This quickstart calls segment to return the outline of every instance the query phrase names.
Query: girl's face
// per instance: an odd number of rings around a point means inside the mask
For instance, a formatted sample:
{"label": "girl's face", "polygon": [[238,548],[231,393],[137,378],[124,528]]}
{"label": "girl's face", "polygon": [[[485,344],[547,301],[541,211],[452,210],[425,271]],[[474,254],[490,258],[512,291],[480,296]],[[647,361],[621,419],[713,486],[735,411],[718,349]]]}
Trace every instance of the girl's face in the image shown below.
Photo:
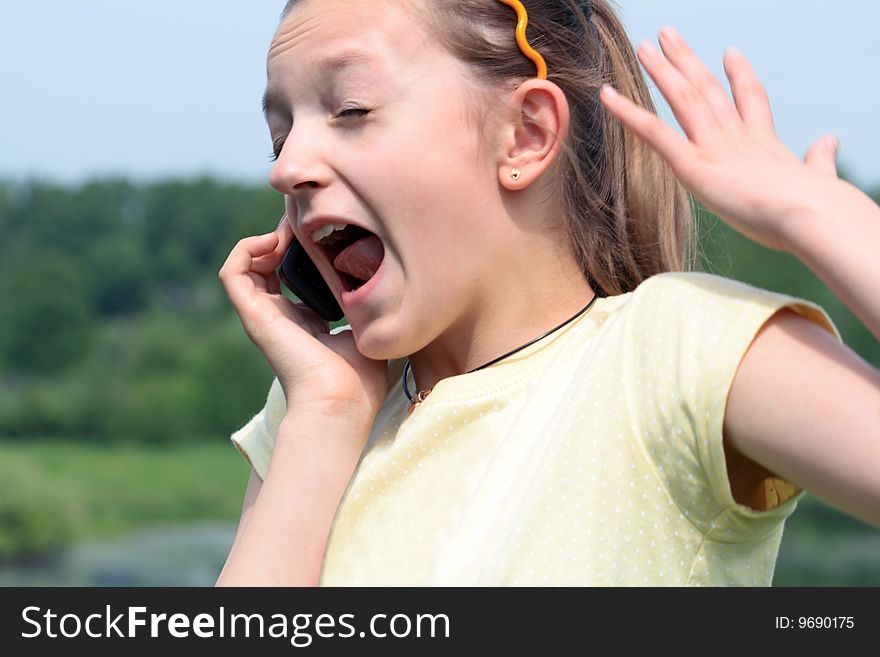
{"label": "girl's face", "polygon": [[[492,290],[505,284],[495,272],[504,270],[503,256],[510,231],[502,201],[491,135],[482,135],[472,122],[472,105],[465,91],[468,73],[463,64],[439,48],[418,18],[398,3],[377,3],[373,0],[306,0],[295,7],[280,25],[268,54],[267,119],[278,160],[270,173],[271,186],[285,195],[286,210],[296,235],[323,274],[351,324],[359,350],[368,357],[381,359],[411,355],[448,332],[448,339],[467,331],[474,312],[491,305]],[[302,225],[325,216],[361,225],[382,238],[385,258],[368,291],[356,304],[347,303],[332,265]]]}

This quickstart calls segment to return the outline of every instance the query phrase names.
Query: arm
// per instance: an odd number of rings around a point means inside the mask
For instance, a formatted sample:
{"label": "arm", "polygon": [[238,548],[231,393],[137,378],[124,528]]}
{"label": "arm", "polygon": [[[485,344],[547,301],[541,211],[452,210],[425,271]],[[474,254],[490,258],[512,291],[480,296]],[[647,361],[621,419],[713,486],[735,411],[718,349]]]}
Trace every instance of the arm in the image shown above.
{"label": "arm", "polygon": [[[789,311],[780,312],[765,324],[744,357],[731,389],[724,424],[725,446],[732,451],[729,464],[744,455],[736,476],[731,472],[731,485],[740,488],[739,502],[749,498],[750,488],[759,478],[760,464],[852,515],[880,527],[880,373],[816,325]],[[830,287],[879,339],[880,335],[880,299],[875,290],[880,276],[880,208],[860,190],[835,178],[833,164],[828,162],[824,177],[816,179],[789,211],[781,233],[787,250],[800,259]]]}
{"label": "arm", "polygon": [[[740,365],[729,396],[724,423],[725,448],[729,450],[728,469],[736,500],[745,504],[768,468],[844,511],[880,527],[880,372],[816,325],[785,309],[769,320],[756,337]],[[781,232],[786,249],[801,260],[834,291],[879,339],[880,335],[880,299],[875,290],[880,276],[880,208],[860,190],[836,178],[833,164],[827,163],[827,175],[816,179],[796,204],[791,205]]]}
{"label": "arm", "polygon": [[[673,29],[664,29],[660,36],[661,53],[648,42],[639,46],[638,57],[666,98],[685,135],[609,87],[602,90],[601,99],[605,108],[666,160],[681,182],[711,211],[747,237],[773,250],[790,250],[822,278],[879,338],[880,334],[880,301],[873,286],[879,280],[880,210],[865,194],[837,179],[834,162],[836,139],[818,139],[802,162],[778,140],[767,94],[747,60],[734,49],[726,53],[724,63],[733,99]],[[736,462],[742,456],[751,461],[752,473],[764,466],[853,515],[880,526],[880,373],[815,325],[790,313],[780,312],[765,324],[742,360],[729,393],[723,428],[725,445]]]}
{"label": "arm", "polygon": [[831,174],[821,179],[801,207],[794,207],[784,231],[786,248],[803,262],[834,291],[875,336],[880,340],[880,295],[877,288],[880,277],[880,207],[856,187],[834,177],[832,168]]}
{"label": "arm", "polygon": [[[255,470],[251,469],[246,489],[238,526],[233,544],[230,551],[230,556],[237,551],[238,546],[247,526],[251,511],[261,489],[262,481]],[[218,585],[224,580],[227,568],[230,562],[229,556],[218,578]]]}
{"label": "arm", "polygon": [[729,393],[723,428],[725,445],[849,514],[880,527],[880,373],[823,329],[789,310],[781,310],[765,323],[750,346],[738,369]]}
{"label": "arm", "polygon": [[245,498],[242,519],[235,542],[216,585],[312,586],[317,584],[321,571],[326,541],[339,503],[358,461],[372,424],[367,414],[351,413],[351,409],[302,409],[292,407],[280,425],[269,469],[262,484],[258,485],[253,474]]}

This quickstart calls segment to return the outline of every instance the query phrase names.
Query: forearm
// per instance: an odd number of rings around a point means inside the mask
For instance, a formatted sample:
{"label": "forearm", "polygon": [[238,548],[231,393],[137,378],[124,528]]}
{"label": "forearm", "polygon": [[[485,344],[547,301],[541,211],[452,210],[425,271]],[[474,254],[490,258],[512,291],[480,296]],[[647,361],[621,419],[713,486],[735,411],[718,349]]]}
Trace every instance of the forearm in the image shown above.
{"label": "forearm", "polygon": [[217,585],[313,586],[318,582],[327,538],[339,503],[357,463],[372,421],[360,413],[304,411],[292,410],[284,419],[279,428],[270,466],[247,520],[230,554]]}
{"label": "forearm", "polygon": [[874,335],[880,339],[880,247],[880,207],[854,186],[842,181],[834,181],[822,190],[818,190],[817,199],[813,207],[820,210],[807,210],[798,222],[792,222],[793,228],[787,238],[788,250],[806,264],[843,301]]}

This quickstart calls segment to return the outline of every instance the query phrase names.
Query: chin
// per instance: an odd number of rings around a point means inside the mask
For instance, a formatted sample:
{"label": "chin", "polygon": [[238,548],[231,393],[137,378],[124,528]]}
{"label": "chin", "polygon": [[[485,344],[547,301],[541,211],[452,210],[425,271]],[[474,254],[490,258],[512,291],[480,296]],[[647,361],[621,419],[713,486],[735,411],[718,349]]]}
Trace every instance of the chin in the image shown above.
{"label": "chin", "polygon": [[351,323],[353,335],[357,349],[364,357],[376,360],[390,360],[407,357],[412,352],[409,345],[404,343],[400,338],[401,331],[397,328],[390,326],[388,321],[379,320],[369,323],[364,327],[359,327],[355,324]]}

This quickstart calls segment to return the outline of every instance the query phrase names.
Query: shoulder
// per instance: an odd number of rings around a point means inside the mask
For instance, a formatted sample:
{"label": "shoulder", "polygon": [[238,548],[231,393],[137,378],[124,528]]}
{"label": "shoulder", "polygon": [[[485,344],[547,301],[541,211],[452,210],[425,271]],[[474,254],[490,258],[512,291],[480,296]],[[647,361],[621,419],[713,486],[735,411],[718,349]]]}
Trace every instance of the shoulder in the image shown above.
{"label": "shoulder", "polygon": [[719,313],[726,314],[736,302],[760,301],[766,298],[765,291],[735,280],[712,274],[700,272],[665,272],[646,279],[633,291],[628,306],[632,319],[643,323],[658,322],[668,329],[678,324],[691,325],[718,320]]}
{"label": "shoulder", "polygon": [[680,330],[692,335],[728,335],[751,339],[766,321],[782,308],[788,308],[793,316],[797,315],[820,327],[840,341],[840,334],[826,311],[814,302],[784,293],[757,287],[741,281],[705,272],[665,272],[646,279],[632,293],[631,313],[635,319],[645,321],[653,320],[668,330]]}
{"label": "shoulder", "polygon": [[[648,278],[633,292],[628,311],[624,365],[629,379],[635,382],[628,387],[632,405],[644,416],[641,432],[656,464],[682,508],[692,508],[694,499],[712,500],[709,510],[733,509],[747,516],[750,512],[736,502],[751,496],[751,479],[765,479],[764,471],[742,478],[743,467],[731,472],[725,450],[725,421],[750,415],[727,413],[727,401],[737,372],[757,335],[761,346],[752,353],[750,371],[738,381],[738,387],[748,392],[748,398],[740,394],[738,407],[754,409],[754,378],[768,380],[766,352],[791,347],[794,336],[823,334],[832,341],[840,337],[828,314],[815,303],[786,294],[760,288],[739,281],[703,272],[669,272]],[[678,486],[680,481],[703,482],[700,492]],[[765,401],[776,399],[772,387],[759,387]],[[782,515],[790,506],[780,507]],[[736,476],[731,483],[729,472]]]}
{"label": "shoulder", "polygon": [[720,304],[726,301],[745,300],[759,301],[785,297],[786,295],[753,286],[741,281],[705,272],[691,271],[687,272],[666,272],[654,275],[642,282],[633,292],[633,299],[644,303],[661,301],[681,305],[687,305],[691,303]]}

